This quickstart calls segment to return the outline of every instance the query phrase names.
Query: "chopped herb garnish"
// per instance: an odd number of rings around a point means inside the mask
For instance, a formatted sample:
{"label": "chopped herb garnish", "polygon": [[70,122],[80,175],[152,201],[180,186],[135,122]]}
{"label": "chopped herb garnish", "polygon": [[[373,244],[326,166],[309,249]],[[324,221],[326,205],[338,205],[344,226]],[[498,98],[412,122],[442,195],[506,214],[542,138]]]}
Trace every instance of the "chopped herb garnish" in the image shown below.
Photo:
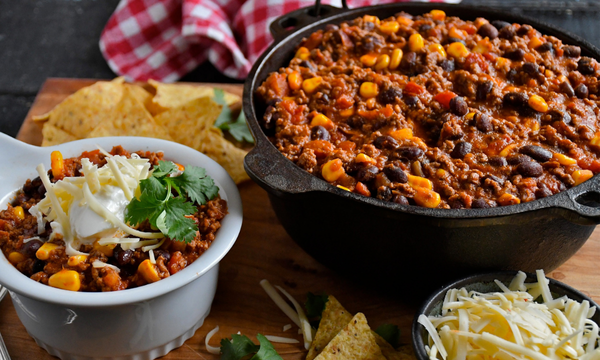
{"label": "chopped herb garnish", "polygon": [[194,239],[198,228],[194,220],[187,217],[194,214],[197,210],[195,203],[202,205],[216,196],[219,191],[212,178],[206,175],[205,169],[188,165],[182,173],[178,175],[178,166],[171,161],[159,161],[149,178],[140,181],[140,198],[135,198],[128,204],[125,219],[131,226],[136,226],[146,220],[153,226],[159,229],[163,234],[171,239],[188,243]]}
{"label": "chopped herb garnish", "polygon": [[312,327],[317,328],[320,322],[321,316],[326,306],[328,299],[328,295],[324,294],[316,295],[308,291],[307,298],[305,303],[306,315],[309,320]]}
{"label": "chopped herb garnish", "polygon": [[214,126],[224,131],[228,131],[235,140],[240,141],[245,141],[250,143],[254,143],[254,141],[247,124],[243,111],[241,111],[238,117],[234,120],[232,112],[225,100],[223,89],[214,88],[214,99],[218,104],[222,105],[222,110],[215,122]]}
{"label": "chopped herb garnish", "polygon": [[378,334],[388,342],[392,347],[397,348],[400,342],[400,329],[395,325],[386,323],[378,327],[375,331]]}
{"label": "chopped herb garnish", "polygon": [[273,346],[268,340],[267,338],[260,334],[256,335],[260,345],[254,344],[247,336],[243,335],[233,334],[231,340],[226,338],[221,340],[221,360],[240,360],[247,357],[252,354],[254,354],[249,360],[282,360],[281,356],[276,351]]}

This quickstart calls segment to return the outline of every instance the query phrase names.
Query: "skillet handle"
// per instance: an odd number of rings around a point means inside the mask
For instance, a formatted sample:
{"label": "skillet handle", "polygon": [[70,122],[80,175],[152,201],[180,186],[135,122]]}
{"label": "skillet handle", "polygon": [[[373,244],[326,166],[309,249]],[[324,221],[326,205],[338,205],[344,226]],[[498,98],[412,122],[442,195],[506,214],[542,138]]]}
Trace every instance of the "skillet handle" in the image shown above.
{"label": "skillet handle", "polygon": [[574,222],[592,224],[600,224],[600,175],[595,175],[595,176],[583,183],[569,190],[559,194],[556,197],[555,206],[569,210],[573,212],[578,216],[574,219],[572,219]]}
{"label": "skillet handle", "polygon": [[339,8],[328,5],[321,5],[319,0],[315,6],[310,6],[298,9],[283,15],[275,19],[270,25],[270,31],[275,41],[278,42],[284,38],[296,28],[304,26],[313,23],[318,20],[335,14],[346,12],[348,8],[345,0],[343,2],[343,8]]}

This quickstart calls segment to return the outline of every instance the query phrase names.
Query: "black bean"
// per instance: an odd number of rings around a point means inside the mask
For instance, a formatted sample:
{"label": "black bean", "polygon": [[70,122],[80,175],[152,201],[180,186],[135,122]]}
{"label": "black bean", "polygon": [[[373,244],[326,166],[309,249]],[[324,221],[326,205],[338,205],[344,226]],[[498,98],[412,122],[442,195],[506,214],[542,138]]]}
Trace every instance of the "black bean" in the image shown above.
{"label": "black bean", "polygon": [[529,156],[521,154],[514,154],[516,155],[511,155],[506,158],[508,164],[511,165],[518,165],[524,162],[531,162],[532,160]]}
{"label": "black bean", "polygon": [[561,121],[568,125],[569,124],[571,123],[571,116],[566,112],[561,111],[556,109],[552,109],[546,114],[550,116],[550,121],[554,122],[557,121]]}
{"label": "black bean", "polygon": [[409,95],[408,96],[404,96],[403,100],[406,105],[410,107],[416,106],[419,102],[420,101],[418,97],[417,96]]}
{"label": "black bean", "polygon": [[335,31],[339,30],[339,26],[338,26],[334,24],[327,24],[325,28],[326,31]]}
{"label": "black bean", "polygon": [[316,102],[319,104],[321,104],[325,105],[329,104],[330,100],[328,95],[324,93],[320,92],[315,95]]}
{"label": "black bean", "polygon": [[378,188],[377,193],[377,198],[386,201],[390,201],[392,198],[393,194],[391,190],[386,186],[382,186]]}
{"label": "black bean", "polygon": [[466,102],[463,97],[459,96],[456,96],[451,99],[449,104],[450,108],[451,111],[456,115],[461,116],[467,114],[469,110],[468,106]]}
{"label": "black bean", "polygon": [[418,147],[414,146],[404,146],[398,149],[398,151],[399,155],[410,160],[416,160],[420,158],[424,153],[424,151]]}
{"label": "black bean", "polygon": [[528,106],[528,102],[529,98],[527,94],[522,93],[518,92],[510,92],[505,94],[503,98],[503,102],[505,106],[524,107]]}
{"label": "black bean", "polygon": [[322,126],[318,125],[319,126],[314,126],[311,130],[311,139],[314,140],[324,140],[329,141],[330,139],[330,134],[326,128]]}
{"label": "black bean", "polygon": [[35,260],[35,261],[32,267],[32,274],[34,274],[44,270],[45,264],[45,262],[41,260]]}
{"label": "black bean", "polygon": [[587,98],[589,94],[588,87],[584,84],[582,83],[578,85],[574,90],[577,97],[583,99]]}
{"label": "black bean", "polygon": [[127,265],[130,261],[132,257],[133,253],[134,252],[130,249],[126,250],[120,249],[116,251],[115,250],[114,256],[117,263],[121,266]]}
{"label": "black bean", "polygon": [[23,245],[21,251],[26,255],[29,257],[34,257],[38,249],[43,245],[42,241],[38,240],[32,240],[25,243]]}
{"label": "black bean", "polygon": [[488,159],[489,164],[493,166],[499,167],[503,167],[508,165],[506,158],[499,156],[493,156]]}
{"label": "black bean", "polygon": [[472,201],[471,206],[471,208],[491,208],[491,207],[486,201],[486,200],[479,198],[481,199],[476,199]]}
{"label": "black bean", "polygon": [[440,62],[440,66],[444,71],[449,72],[454,71],[455,69],[455,64],[454,59],[445,59]]}
{"label": "black bean", "polygon": [[579,59],[578,64],[577,70],[582,74],[586,75],[590,75],[595,73],[594,60],[588,57],[583,57]]}
{"label": "black bean", "polygon": [[498,35],[498,30],[492,25],[488,23],[489,24],[484,24],[479,28],[477,33],[483,38],[487,37],[490,39],[494,39],[499,36]]}
{"label": "black bean", "polygon": [[506,74],[506,78],[509,82],[514,83],[517,78],[518,72],[516,69],[512,69]]}
{"label": "black bean", "polygon": [[310,71],[315,72],[319,69],[310,61],[306,60],[302,60],[299,66],[308,68]]}
{"label": "black bean", "polygon": [[379,173],[379,169],[376,166],[372,165],[367,165],[359,170],[357,173],[356,179],[361,182],[365,183],[370,181],[375,178],[375,176]]}
{"label": "black bean", "polygon": [[270,129],[274,128],[279,117],[279,112],[277,112],[275,107],[270,105],[266,108],[263,118],[263,122],[264,126],[266,129]]}
{"label": "black bean", "polygon": [[542,53],[547,52],[553,50],[553,44],[550,42],[545,42],[534,49],[540,53]]}
{"label": "black bean", "polygon": [[510,26],[506,26],[499,30],[499,37],[505,39],[509,39],[509,40],[515,37],[516,33],[516,32],[515,28],[511,25]]}
{"label": "black bean", "polygon": [[520,174],[525,177],[538,177],[542,175],[543,173],[543,168],[539,163],[531,161],[526,161],[528,162],[523,162],[518,165],[516,170]]}
{"label": "black bean", "polygon": [[532,29],[533,28],[529,25],[522,25],[517,31],[517,35],[519,36],[523,36],[528,34]]}
{"label": "black bean", "polygon": [[465,207],[462,200],[460,198],[456,198],[454,199],[448,201],[448,202],[451,208],[454,209],[462,209]]}
{"label": "black bean", "polygon": [[493,130],[493,125],[490,119],[486,114],[480,113],[476,113],[473,118],[474,118],[476,128],[480,131],[484,133],[487,133]]}
{"label": "black bean", "polygon": [[380,136],[376,138],[373,142],[373,145],[379,149],[395,149],[399,146],[397,141],[392,137],[388,135],[384,135],[386,136]]}
{"label": "black bean", "polygon": [[394,165],[389,165],[384,168],[384,172],[387,177],[393,182],[400,183],[405,183],[409,180],[405,172],[399,167],[393,166]]}
{"label": "black bean", "polygon": [[419,32],[426,32],[431,29],[433,28],[432,25],[425,23],[423,24],[421,24],[419,28]]}
{"label": "black bean", "polygon": [[159,250],[153,250],[154,252],[155,258],[158,259],[159,257],[163,257],[164,258],[164,262],[167,263],[170,259],[171,256],[169,252],[165,250],[157,249]]}
{"label": "black bean", "polygon": [[484,176],[483,177],[481,181],[482,184],[485,184],[488,179],[500,185],[502,185],[504,184],[504,180],[494,175],[489,174]]}
{"label": "black bean", "polygon": [[522,65],[522,70],[528,74],[533,75],[535,75],[539,73],[539,67],[536,63],[526,62]]}
{"label": "black bean", "polygon": [[542,185],[542,186],[538,188],[535,192],[536,199],[537,198],[544,198],[553,195],[552,191],[547,188],[546,186]]}
{"label": "black bean", "polygon": [[534,145],[527,145],[520,148],[519,153],[527,155],[536,160],[540,162],[545,162],[551,159],[553,156],[552,152],[540,146]]}
{"label": "black bean", "polygon": [[401,66],[405,68],[410,68],[416,64],[417,60],[417,56],[415,52],[407,52],[402,58],[401,62],[402,64]]}
{"label": "black bean", "polygon": [[451,44],[456,42],[463,43],[461,44],[466,45],[465,41],[462,39],[454,37],[449,37],[445,40],[444,44]]}
{"label": "black bean", "polygon": [[395,103],[396,99],[401,99],[402,97],[402,90],[396,87],[390,87],[378,93],[378,99],[380,103],[385,104],[390,104]]}
{"label": "black bean", "polygon": [[487,80],[478,84],[476,92],[476,99],[480,101],[483,101],[487,99],[487,95],[491,92],[494,86],[493,82],[491,81]]}
{"label": "black bean", "polygon": [[32,196],[36,193],[37,193],[40,186],[43,186],[43,182],[41,180],[39,176],[29,182],[27,182],[23,187],[23,192],[28,195]]}
{"label": "black bean", "polygon": [[577,46],[574,46],[566,45],[562,48],[566,57],[575,58],[579,57],[581,54],[581,48]]}
{"label": "black bean", "polygon": [[398,204],[405,205],[409,205],[409,203],[408,199],[404,196],[397,194],[395,194],[392,199],[393,202]]}
{"label": "black bean", "polygon": [[363,22],[363,29],[370,31],[374,29],[375,28],[375,24],[373,22],[367,21],[365,22]]}
{"label": "black bean", "polygon": [[569,97],[574,97],[575,95],[574,89],[572,87],[568,81],[565,81],[560,84],[560,90],[564,93]]}
{"label": "black bean", "polygon": [[490,22],[492,23],[491,24],[499,30],[507,26],[511,26],[511,24],[505,21],[498,20],[494,20]]}
{"label": "black bean", "polygon": [[518,49],[510,50],[504,53],[504,57],[512,60],[519,61],[523,60],[525,53],[523,49],[517,48]]}
{"label": "black bean", "polygon": [[38,194],[42,195],[42,196],[46,194],[46,190],[44,185],[43,184],[39,186],[37,190]]}
{"label": "black bean", "polygon": [[470,153],[472,149],[472,145],[470,143],[463,141],[457,142],[454,148],[450,154],[452,158],[459,159],[461,159],[469,153]]}

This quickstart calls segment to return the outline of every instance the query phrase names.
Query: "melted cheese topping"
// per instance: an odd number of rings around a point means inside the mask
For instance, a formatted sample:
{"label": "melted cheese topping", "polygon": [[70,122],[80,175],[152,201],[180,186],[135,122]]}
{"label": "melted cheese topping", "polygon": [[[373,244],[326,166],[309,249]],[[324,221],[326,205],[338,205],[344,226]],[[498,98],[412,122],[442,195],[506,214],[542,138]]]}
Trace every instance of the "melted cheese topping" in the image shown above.
{"label": "melted cheese topping", "polygon": [[[598,325],[591,320],[596,308],[590,306],[589,301],[578,302],[564,297],[553,299],[543,271],[537,270],[537,283],[528,284],[524,283],[526,275],[520,271],[508,287],[496,281],[503,292],[487,293],[480,293],[462,288],[448,291],[443,302],[441,316],[427,316],[421,314],[417,321],[424,326],[430,336],[427,349],[430,359],[474,360],[509,359],[553,360],[558,359],[578,359],[583,360],[600,359],[600,350],[597,343],[598,337]],[[539,303],[535,301],[540,295],[543,301]]]}

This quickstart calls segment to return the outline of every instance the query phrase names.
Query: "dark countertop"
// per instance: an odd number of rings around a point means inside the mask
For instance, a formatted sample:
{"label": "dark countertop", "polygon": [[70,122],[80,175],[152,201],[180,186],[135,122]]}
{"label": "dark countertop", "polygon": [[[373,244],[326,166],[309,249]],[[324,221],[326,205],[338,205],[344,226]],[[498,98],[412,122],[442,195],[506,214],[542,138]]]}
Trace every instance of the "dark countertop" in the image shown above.
{"label": "dark countertop", "polygon": [[[98,48],[98,39],[106,22],[118,4],[119,0],[0,0],[0,131],[15,137],[39,89],[47,77],[111,79],[116,76],[106,64]],[[489,6],[537,18],[579,35],[600,47],[600,29],[597,25],[600,19],[600,1],[571,1],[549,0],[545,1],[523,0],[464,0],[463,4]],[[205,63],[184,77],[181,81],[208,82],[242,82],[222,75],[209,63]]]}

